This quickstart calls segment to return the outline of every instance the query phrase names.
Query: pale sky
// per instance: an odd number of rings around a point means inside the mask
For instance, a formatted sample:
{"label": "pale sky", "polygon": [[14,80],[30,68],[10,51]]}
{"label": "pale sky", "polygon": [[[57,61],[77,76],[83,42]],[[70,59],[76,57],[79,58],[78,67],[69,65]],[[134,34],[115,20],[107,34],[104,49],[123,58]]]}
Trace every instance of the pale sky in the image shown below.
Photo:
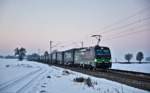
{"label": "pale sky", "polygon": [[[149,38],[150,32],[150,16],[149,12],[150,8],[150,0],[0,0],[0,54],[3,55],[13,54],[13,50],[17,47],[21,47],[21,46],[26,48],[28,53],[37,52],[38,50],[42,54],[44,50],[49,50],[49,41],[52,40],[54,45],[58,45],[54,49],[67,49],[75,47],[79,47],[81,46],[80,42],[83,41],[85,46],[91,46],[96,44],[96,39],[89,37],[93,34],[102,34],[102,39],[101,46],[107,46],[111,48],[112,52],[113,59],[117,58],[119,60],[124,60],[124,54],[129,53],[133,53],[134,55],[139,51],[144,52],[145,56],[150,56],[150,45],[149,41],[150,37]],[[63,45],[65,47],[59,47]]]}

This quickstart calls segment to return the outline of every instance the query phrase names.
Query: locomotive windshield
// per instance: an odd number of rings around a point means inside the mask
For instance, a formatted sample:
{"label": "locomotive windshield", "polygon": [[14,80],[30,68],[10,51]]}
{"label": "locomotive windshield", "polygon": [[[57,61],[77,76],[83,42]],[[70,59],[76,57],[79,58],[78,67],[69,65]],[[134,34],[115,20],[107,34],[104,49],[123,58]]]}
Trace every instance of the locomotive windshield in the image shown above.
{"label": "locomotive windshield", "polygon": [[96,49],[95,53],[96,51],[96,55],[110,55],[110,53],[109,49]]}
{"label": "locomotive windshield", "polygon": [[96,47],[95,50],[95,62],[98,63],[105,62],[103,63],[107,62],[111,62],[111,53],[108,47]]}
{"label": "locomotive windshield", "polygon": [[109,57],[110,59],[111,55],[110,51],[108,47],[104,47],[96,46],[95,49],[95,57],[98,58],[102,58],[102,57],[106,58],[107,57],[108,58]]}

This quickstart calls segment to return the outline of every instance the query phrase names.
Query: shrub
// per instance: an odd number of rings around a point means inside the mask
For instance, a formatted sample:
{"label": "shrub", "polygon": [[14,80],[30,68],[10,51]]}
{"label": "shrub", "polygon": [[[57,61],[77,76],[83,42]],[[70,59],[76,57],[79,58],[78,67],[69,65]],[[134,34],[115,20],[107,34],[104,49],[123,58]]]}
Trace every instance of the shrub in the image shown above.
{"label": "shrub", "polygon": [[80,82],[81,83],[85,81],[86,80],[82,77],[77,77],[79,78],[75,78],[74,81],[76,82]]}
{"label": "shrub", "polygon": [[51,76],[47,76],[47,78],[51,78]]}
{"label": "shrub", "polygon": [[88,77],[85,82],[86,85],[88,85],[88,87],[93,87],[93,85],[91,79]]}
{"label": "shrub", "polygon": [[84,83],[89,87],[93,87],[93,83],[91,79],[89,77],[87,78],[79,77],[74,79],[75,82]]}
{"label": "shrub", "polygon": [[67,75],[71,74],[69,71],[65,70],[63,71],[63,75]]}

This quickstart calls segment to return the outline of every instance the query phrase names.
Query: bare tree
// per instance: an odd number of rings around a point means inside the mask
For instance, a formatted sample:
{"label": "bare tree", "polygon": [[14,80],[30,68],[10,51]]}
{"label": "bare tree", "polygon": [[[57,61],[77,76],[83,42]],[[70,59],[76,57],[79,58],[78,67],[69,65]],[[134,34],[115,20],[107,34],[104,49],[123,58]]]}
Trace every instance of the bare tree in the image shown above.
{"label": "bare tree", "polygon": [[26,49],[22,47],[20,48],[21,49],[17,48],[14,50],[15,54],[15,56],[18,55],[18,58],[21,62],[23,60],[26,54]]}
{"label": "bare tree", "polygon": [[138,52],[136,56],[136,60],[139,61],[140,64],[142,60],[143,60],[144,56],[143,52]]}
{"label": "bare tree", "polygon": [[133,58],[133,54],[129,53],[127,54],[125,54],[125,58],[128,62],[129,63],[131,62],[129,61]]}

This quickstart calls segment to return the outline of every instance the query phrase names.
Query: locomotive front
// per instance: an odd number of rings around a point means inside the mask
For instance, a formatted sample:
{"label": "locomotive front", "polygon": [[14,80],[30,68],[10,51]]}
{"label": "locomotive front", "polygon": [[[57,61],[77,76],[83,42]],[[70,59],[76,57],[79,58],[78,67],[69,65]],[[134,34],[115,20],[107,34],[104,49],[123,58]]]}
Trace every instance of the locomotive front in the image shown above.
{"label": "locomotive front", "polygon": [[95,46],[95,51],[94,49],[95,53],[95,60],[96,68],[111,68],[112,63],[111,60],[111,53],[109,48],[107,47]]}

